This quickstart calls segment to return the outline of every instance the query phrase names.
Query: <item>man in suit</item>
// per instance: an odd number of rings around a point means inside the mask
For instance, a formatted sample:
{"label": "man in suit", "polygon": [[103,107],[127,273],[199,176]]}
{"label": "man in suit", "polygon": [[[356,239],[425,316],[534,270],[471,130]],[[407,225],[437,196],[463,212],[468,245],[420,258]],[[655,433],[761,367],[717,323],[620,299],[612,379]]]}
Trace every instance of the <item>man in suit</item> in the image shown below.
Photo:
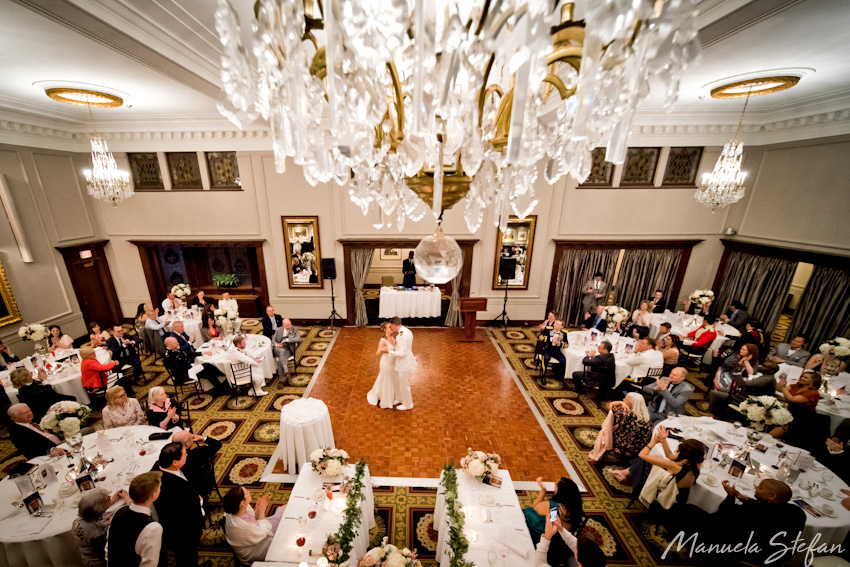
{"label": "man in suit", "polygon": [[206,503],[208,496],[215,486],[215,478],[207,473],[214,467],[215,456],[222,446],[221,442],[205,436],[196,435],[188,431],[178,431],[172,437],[172,442],[182,443],[186,449],[187,455],[186,463],[181,469],[189,482],[198,488]]}
{"label": "man in suit", "polygon": [[32,410],[25,404],[19,403],[11,406],[7,411],[9,417],[13,422],[10,432],[10,439],[17,450],[25,456],[28,460],[48,454],[55,455],[63,455],[64,451],[56,447],[62,442],[57,436],[42,429],[39,424],[34,423]]}
{"label": "man in suit", "polygon": [[549,364],[550,358],[555,358],[559,363],[555,368],[556,378],[563,380],[565,375],[566,367],[566,361],[565,356],[561,350],[566,343],[565,333],[562,332],[563,324],[560,320],[556,320],[552,330],[549,335],[548,343],[543,353],[543,358],[544,370]]}
{"label": "man in suit", "polygon": [[172,331],[165,336],[167,337],[173,337],[178,341],[179,349],[186,352],[191,357],[197,356],[193,344],[196,338],[194,334],[190,335],[186,334],[184,328],[184,323],[181,321],[175,321],[172,325]]}
{"label": "man in suit", "polygon": [[572,376],[577,392],[584,392],[586,382],[593,387],[598,388],[602,397],[607,398],[610,394],[615,384],[615,359],[612,353],[613,346],[609,341],[605,340],[598,345],[596,357],[592,350],[588,350],[582,362],[585,367],[590,369],[585,371],[575,371]]}
{"label": "man in suit", "polygon": [[594,311],[599,303],[604,303],[607,292],[607,283],[602,281],[603,274],[600,272],[596,272],[591,280],[587,281],[583,287],[582,310],[586,313],[590,313]]}
{"label": "man in suit", "polygon": [[106,341],[106,345],[112,354],[112,359],[118,361],[119,370],[125,366],[129,366],[133,368],[134,378],[137,381],[145,376],[140,360],[135,349],[136,341],[125,336],[123,327],[119,325],[113,326],[113,336]]}
{"label": "man in suit", "polygon": [[664,313],[667,308],[667,302],[663,295],[663,290],[656,290],[653,297],[652,301],[654,305],[653,309],[653,313]]}
{"label": "man in suit", "polygon": [[180,299],[177,299],[175,293],[169,293],[166,299],[164,299],[161,305],[164,313],[165,313],[169,310],[175,311],[182,307],[183,305]]}
{"label": "man in suit", "polygon": [[407,259],[404,260],[402,269],[403,273],[403,287],[414,287],[416,284],[416,272],[413,259],[414,257],[414,252],[410,251]]}
{"label": "man in suit", "polygon": [[190,350],[181,350],[177,338],[170,336],[165,339],[166,352],[164,359],[164,364],[167,370],[171,372],[176,384],[184,384],[190,380],[190,370],[192,375],[208,380],[217,392],[221,393],[225,391],[224,376],[218,368],[211,364],[195,362],[195,358],[202,355],[194,350],[190,344]]}
{"label": "man in suit", "polygon": [[20,361],[19,357],[13,354],[8,345],[5,345],[0,339],[0,371],[7,369],[8,365]]}
{"label": "man in suit", "polygon": [[273,307],[270,305],[266,307],[266,314],[262,319],[262,323],[263,329],[262,334],[271,340],[273,340],[274,333],[283,325],[282,317],[276,314]]}
{"label": "man in suit", "polygon": [[584,325],[584,329],[595,329],[604,334],[607,328],[607,321],[603,315],[605,307],[604,305],[597,305],[595,314],[591,315],[589,312],[585,314]]}
{"label": "man in suit", "polygon": [[804,367],[811,355],[805,348],[807,342],[807,338],[804,334],[800,333],[793,338],[789,343],[781,343],[771,350],[768,355],[767,360],[780,364],[785,363],[793,366]]}
{"label": "man in suit", "polygon": [[273,349],[278,361],[278,373],[279,377],[288,374],[289,368],[289,361],[294,360],[297,347],[300,341],[300,335],[298,327],[292,325],[290,319],[282,319],[281,325],[277,330],[272,338],[274,346]]}
{"label": "man in suit", "polygon": [[720,316],[721,321],[728,324],[743,333],[745,324],[750,318],[750,316],[746,310],[744,305],[738,300],[734,300],[730,303],[729,310],[730,315],[724,314]]}
{"label": "man in suit", "polygon": [[106,558],[108,567],[123,567],[136,564],[140,567],[156,567],[160,559],[163,531],[162,525],[151,517],[151,507],[161,493],[161,481],[163,473],[159,471],[151,471],[136,476],[130,484],[129,493],[132,503],[116,511],[110,524],[107,534]]}
{"label": "man in suit", "polygon": [[655,424],[667,418],[667,414],[681,415],[685,413],[685,407],[693,392],[693,387],[685,381],[687,374],[687,369],[683,367],[676,367],[671,372],[669,377],[657,379],[654,383],[644,386],[643,391],[653,397],[647,405],[650,415],[651,421]]}
{"label": "man in suit", "polygon": [[402,319],[398,317],[393,317],[390,322],[392,328],[396,335],[396,345],[389,347],[388,355],[395,359],[395,368],[397,372],[397,379],[395,391],[402,403],[395,409],[405,411],[413,408],[413,402],[409,383],[410,373],[416,366],[416,361],[412,351],[413,333],[402,324]]}
{"label": "man in suit", "polygon": [[163,545],[174,552],[177,567],[198,567],[198,545],[203,532],[204,517],[203,500],[196,487],[181,470],[186,465],[187,453],[183,443],[171,442],[163,447],[154,470],[162,471],[162,482],[160,496],[156,503],[157,516],[163,528]]}

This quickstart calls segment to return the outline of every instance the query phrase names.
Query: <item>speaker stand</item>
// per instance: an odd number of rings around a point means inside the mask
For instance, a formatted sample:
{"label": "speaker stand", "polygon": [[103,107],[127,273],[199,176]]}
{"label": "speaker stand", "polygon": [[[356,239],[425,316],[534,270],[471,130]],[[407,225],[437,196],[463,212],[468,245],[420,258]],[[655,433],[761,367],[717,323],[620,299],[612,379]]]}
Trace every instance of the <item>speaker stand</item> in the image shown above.
{"label": "speaker stand", "polygon": [[329,326],[332,332],[333,331],[335,320],[344,321],[346,320],[341,317],[335,308],[334,281],[333,279],[330,280],[331,286],[332,311],[329,317],[325,321],[325,326]]}
{"label": "speaker stand", "polygon": [[499,322],[499,326],[506,328],[512,325],[512,323],[507,314],[506,309],[507,302],[508,298],[508,280],[505,280],[505,292],[503,304],[503,309],[501,313],[490,322]]}

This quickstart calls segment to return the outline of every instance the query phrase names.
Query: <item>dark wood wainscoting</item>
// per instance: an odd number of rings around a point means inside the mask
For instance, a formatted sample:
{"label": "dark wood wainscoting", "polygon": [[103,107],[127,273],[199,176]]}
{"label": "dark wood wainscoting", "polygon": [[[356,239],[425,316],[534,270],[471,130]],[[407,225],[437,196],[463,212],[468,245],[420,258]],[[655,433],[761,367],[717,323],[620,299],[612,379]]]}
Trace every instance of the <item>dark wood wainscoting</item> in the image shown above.
{"label": "dark wood wainscoting", "polygon": [[[261,317],[269,300],[266,272],[262,247],[265,240],[233,241],[130,241],[138,247],[148,287],[154,307],[159,306],[173,285],[186,282],[191,288],[193,296],[202,289],[208,298],[218,300],[223,292],[229,292],[232,298],[237,300],[241,317]],[[234,287],[221,287],[213,284],[214,273],[237,273],[240,283]]]}

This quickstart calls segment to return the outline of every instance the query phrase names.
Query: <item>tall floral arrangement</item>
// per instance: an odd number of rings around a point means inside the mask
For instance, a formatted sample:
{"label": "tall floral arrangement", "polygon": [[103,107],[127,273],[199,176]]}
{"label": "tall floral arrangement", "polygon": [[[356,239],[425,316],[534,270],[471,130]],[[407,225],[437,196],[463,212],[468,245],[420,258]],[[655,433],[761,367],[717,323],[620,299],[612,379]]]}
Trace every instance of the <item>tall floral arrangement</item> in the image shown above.
{"label": "tall floral arrangement", "polygon": [[704,290],[698,289],[694,291],[689,295],[690,301],[700,308],[704,307],[708,303],[714,302],[715,297],[715,293],[711,290]]}
{"label": "tall floral arrangement", "polygon": [[343,468],[348,464],[350,456],[346,451],[334,448],[321,448],[311,452],[310,459],[313,470],[324,476],[336,476],[340,474]]}
{"label": "tall floral arrangement", "polygon": [[190,286],[184,283],[180,283],[172,287],[171,291],[178,299],[182,300],[189,296],[191,292]]}
{"label": "tall floral arrangement", "polygon": [[752,428],[758,431],[763,431],[769,426],[781,426],[786,425],[793,421],[793,417],[788,408],[787,404],[772,396],[749,396],[735,408],[734,406],[730,405],[731,408],[735,409],[745,417],[749,421]]}
{"label": "tall floral arrangement", "polygon": [[843,359],[850,357],[850,339],[840,337],[836,337],[833,339],[825,342],[820,345],[818,351],[823,354],[833,354],[836,358]]}
{"label": "tall floral arrangement", "polygon": [[629,312],[622,307],[611,305],[604,308],[602,315],[607,321],[609,325],[614,325],[628,320]]}
{"label": "tall floral arrangement", "polygon": [[487,453],[480,451],[475,451],[468,447],[468,454],[460,459],[460,465],[463,471],[472,476],[478,479],[482,479],[486,476],[496,475],[501,463],[501,459],[499,455],[494,453]]}
{"label": "tall floral arrangement", "polygon": [[23,324],[18,331],[18,336],[25,341],[40,341],[46,339],[49,335],[49,331],[46,326],[39,324]]}
{"label": "tall floral arrangement", "polygon": [[52,433],[60,434],[67,438],[79,434],[82,424],[91,413],[91,409],[74,401],[61,401],[52,405],[40,422],[41,428]]}
{"label": "tall floral arrangement", "polygon": [[217,324],[227,332],[232,331],[238,318],[238,311],[226,308],[224,309],[215,309],[213,313]]}

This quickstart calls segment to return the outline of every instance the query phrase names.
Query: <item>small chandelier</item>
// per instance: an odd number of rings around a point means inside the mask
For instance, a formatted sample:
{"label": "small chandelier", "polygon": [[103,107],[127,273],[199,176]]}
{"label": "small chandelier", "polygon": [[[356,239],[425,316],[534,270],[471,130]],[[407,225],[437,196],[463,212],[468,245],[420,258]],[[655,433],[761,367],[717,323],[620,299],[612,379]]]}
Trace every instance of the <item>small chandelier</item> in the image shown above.
{"label": "small chandelier", "polygon": [[120,203],[134,194],[133,189],[128,172],[118,169],[116,162],[104,139],[98,135],[94,122],[90,104],[89,111],[95,136],[90,140],[92,149],[92,160],[93,168],[82,171],[86,177],[88,193],[95,198],[110,203],[115,207]]}

